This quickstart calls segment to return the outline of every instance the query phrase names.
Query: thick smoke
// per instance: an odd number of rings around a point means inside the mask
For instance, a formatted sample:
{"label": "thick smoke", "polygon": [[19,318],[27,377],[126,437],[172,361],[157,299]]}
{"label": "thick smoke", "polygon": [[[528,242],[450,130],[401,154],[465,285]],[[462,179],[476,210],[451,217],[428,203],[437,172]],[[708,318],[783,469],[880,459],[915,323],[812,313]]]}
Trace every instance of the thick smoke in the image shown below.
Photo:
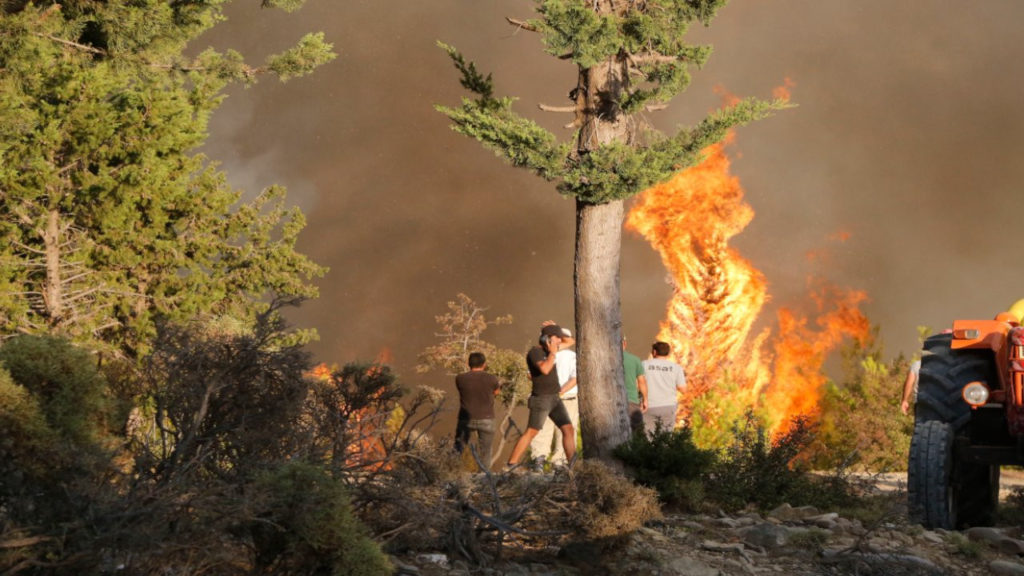
{"label": "thick smoke", "polygon": [[[386,348],[406,383],[424,381],[411,370],[417,353],[434,341],[434,317],[460,291],[497,314],[513,313],[517,323],[489,335],[501,345],[520,348],[533,340],[543,319],[572,325],[573,204],[540,179],[506,165],[476,143],[451,131],[433,104],[456,104],[463,95],[456,73],[435,40],[453,44],[495,77],[498,93],[519,96],[518,108],[567,138],[566,117],[536,111],[536,103],[562,105],[576,78],[572,66],[545,55],[536,35],[512,28],[503,17],[531,17],[533,1],[487,1],[311,0],[294,15],[258,9],[256,2],[233,2],[228,20],[200,41],[219,47],[232,46],[255,58],[286,47],[307,31],[322,30],[341,56],[310,77],[281,84],[271,81],[234,91],[214,120],[207,154],[223,163],[233,183],[252,193],[275,182],[286,186],[310,218],[300,248],[332,271],[320,282],[321,296],[292,315],[297,324],[317,327],[322,338],[313,351],[327,363],[373,358]],[[666,130],[693,122],[718,104],[717,85],[736,95],[770,97],[772,88],[790,79],[796,108],[740,130],[729,154],[757,216],[733,244],[764,273],[769,283],[768,327],[774,306],[801,307],[809,274],[869,293],[866,314],[881,327],[888,355],[916,352],[916,325],[940,329],[957,317],[989,318],[1020,297],[1015,241],[1024,172],[1023,100],[1015,29],[1024,18],[1024,2],[992,0],[983,3],[862,1],[762,0],[731,3],[707,30],[694,30],[691,38],[715,45],[710,63],[695,75],[691,88],[651,120]],[[643,355],[656,332],[670,293],[658,256],[636,234],[625,234],[621,305],[633,352]]]}

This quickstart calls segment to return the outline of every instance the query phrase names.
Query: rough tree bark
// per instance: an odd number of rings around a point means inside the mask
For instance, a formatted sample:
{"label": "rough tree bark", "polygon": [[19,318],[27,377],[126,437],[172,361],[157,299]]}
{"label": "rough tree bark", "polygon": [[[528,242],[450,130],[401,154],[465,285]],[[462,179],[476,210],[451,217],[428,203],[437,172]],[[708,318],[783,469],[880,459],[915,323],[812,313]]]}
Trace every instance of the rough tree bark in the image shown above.
{"label": "rough tree bark", "polygon": [[577,201],[577,220],[575,274],[575,307],[578,357],[577,376],[580,383],[580,420],[585,457],[612,461],[612,449],[628,439],[629,432],[622,360],[619,279],[621,228],[624,209],[622,200],[594,206]]}
{"label": "rough tree bark", "polygon": [[[624,204],[622,200],[593,204],[577,200],[576,209],[577,221],[574,278],[578,360],[577,372],[580,385],[580,419],[585,457],[611,461],[614,448],[629,439],[629,431],[622,359],[620,295],[620,257]],[[602,145],[613,142],[628,143],[633,136],[630,120],[618,106],[628,82],[628,64],[616,55],[600,65],[581,70],[575,94],[577,122],[581,128],[575,154],[581,156]]]}

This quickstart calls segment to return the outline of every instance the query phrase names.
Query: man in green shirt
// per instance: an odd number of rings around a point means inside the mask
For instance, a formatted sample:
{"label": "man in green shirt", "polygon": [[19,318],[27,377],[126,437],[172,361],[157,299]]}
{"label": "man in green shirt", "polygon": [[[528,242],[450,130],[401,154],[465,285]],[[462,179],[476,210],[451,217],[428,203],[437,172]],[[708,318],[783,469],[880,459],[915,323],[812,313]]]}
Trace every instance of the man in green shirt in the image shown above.
{"label": "man in green shirt", "polygon": [[623,356],[624,383],[627,393],[629,420],[633,433],[644,431],[643,416],[648,406],[648,397],[645,373],[642,361],[636,356],[626,350],[627,343],[625,335],[622,339]]}

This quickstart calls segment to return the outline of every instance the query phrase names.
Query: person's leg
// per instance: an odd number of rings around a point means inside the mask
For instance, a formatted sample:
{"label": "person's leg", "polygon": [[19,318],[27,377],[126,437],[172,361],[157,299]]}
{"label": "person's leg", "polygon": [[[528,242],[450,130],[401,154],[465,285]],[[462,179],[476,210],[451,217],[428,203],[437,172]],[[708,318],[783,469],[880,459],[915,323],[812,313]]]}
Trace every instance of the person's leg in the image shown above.
{"label": "person's leg", "polygon": [[457,422],[455,434],[454,449],[456,453],[461,454],[465,446],[469,441],[470,432],[469,427],[469,421],[468,414],[460,410],[457,418]]}
{"label": "person's leg", "polygon": [[530,443],[540,430],[551,411],[553,404],[552,397],[554,401],[559,400],[556,395],[550,396],[530,396],[527,402],[529,410],[529,417],[527,429],[517,442],[508,460],[508,465],[513,466],[518,464]]}
{"label": "person's leg", "polygon": [[552,451],[552,440],[553,436],[556,432],[556,428],[550,420],[546,420],[530,444],[531,457],[536,461],[546,462]]}
{"label": "person's leg", "polygon": [[644,426],[643,417],[643,413],[640,403],[630,403],[628,405],[629,422],[631,430],[634,433],[643,432]]}
{"label": "person's leg", "polygon": [[643,414],[644,430],[649,434],[655,431],[658,422],[660,421],[662,430],[669,431],[673,430],[675,426],[675,420],[676,406],[659,406],[657,407],[649,407],[646,413]]}
{"label": "person's leg", "polygon": [[563,441],[562,446],[566,460],[563,463],[563,465],[573,460],[576,452],[575,439],[575,431],[571,423],[564,426],[560,427]]}
{"label": "person's leg", "polygon": [[[555,428],[555,452],[552,458],[552,462],[557,465],[566,465],[567,459],[564,447],[564,443],[563,434],[561,428]],[[564,405],[574,429],[578,431],[579,413],[579,406],[578,399],[574,397],[570,399],[563,399],[563,405]],[[575,434],[572,439],[574,446],[575,446],[576,439]]]}
{"label": "person's leg", "polygon": [[528,427],[524,433],[519,439],[515,445],[510,456],[507,465],[512,466],[517,465],[522,457],[533,438],[538,433],[537,429]]}
{"label": "person's leg", "polygon": [[490,470],[492,457],[492,449],[494,434],[494,419],[471,420],[471,426],[477,433],[478,448],[477,450],[480,461],[483,465],[483,470]]}
{"label": "person's leg", "polygon": [[575,455],[575,431],[564,403],[560,399],[550,412],[550,418],[560,430],[562,434],[562,445],[567,461],[572,461]]}

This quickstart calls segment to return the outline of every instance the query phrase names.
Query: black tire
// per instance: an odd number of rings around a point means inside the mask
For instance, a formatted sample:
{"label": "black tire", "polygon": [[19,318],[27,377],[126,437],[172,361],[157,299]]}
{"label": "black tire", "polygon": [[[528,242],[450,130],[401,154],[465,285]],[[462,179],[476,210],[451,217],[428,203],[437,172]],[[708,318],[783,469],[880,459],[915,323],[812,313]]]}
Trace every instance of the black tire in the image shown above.
{"label": "black tire", "polygon": [[953,484],[953,445],[954,433],[952,425],[936,420],[916,423],[911,442],[908,470],[908,498],[910,521],[923,525],[926,529],[953,529],[957,522],[956,496]]}
{"label": "black tire", "polygon": [[[959,434],[965,434],[972,410],[962,399],[962,387],[973,381],[995,382],[996,375],[991,352],[980,350],[951,350],[952,335],[944,334],[930,337],[925,341],[919,380],[918,396],[915,408],[915,426],[908,467],[908,495],[911,520],[932,528],[956,528],[994,524],[997,506],[1000,469],[996,466],[956,461],[952,451],[953,438]],[[950,465],[946,464],[927,452],[936,450],[935,442],[944,443],[950,442]],[[922,426],[934,422],[949,424],[948,434]],[[949,486],[945,490],[931,484],[944,477]],[[943,513],[938,508],[950,508]],[[943,438],[932,437],[941,434]]]}
{"label": "black tire", "polygon": [[971,408],[962,400],[962,390],[965,385],[973,381],[996,382],[992,352],[983,350],[951,350],[952,335],[948,334],[941,334],[927,338],[924,343],[924,351],[919,375],[918,392],[915,408],[915,423],[921,423],[935,420],[951,424],[955,432],[962,431],[970,418]]}

